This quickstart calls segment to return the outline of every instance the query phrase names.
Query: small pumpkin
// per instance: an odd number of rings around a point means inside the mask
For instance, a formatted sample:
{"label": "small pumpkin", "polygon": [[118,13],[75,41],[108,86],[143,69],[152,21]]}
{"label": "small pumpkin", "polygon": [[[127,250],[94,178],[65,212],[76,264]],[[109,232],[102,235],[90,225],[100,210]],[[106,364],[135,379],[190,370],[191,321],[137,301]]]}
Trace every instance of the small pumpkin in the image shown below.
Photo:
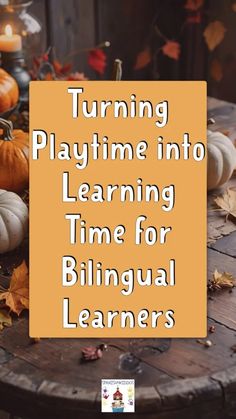
{"label": "small pumpkin", "polygon": [[29,164],[28,160],[29,156],[29,134],[21,130],[13,130],[12,122],[0,118],[0,189],[9,190],[15,192],[20,192],[28,186],[29,176]]}
{"label": "small pumpkin", "polygon": [[9,192],[4,190],[0,190],[0,254],[8,252],[13,250],[20,245],[24,238],[27,232],[28,228],[28,209],[26,205],[18,195],[12,192]]}
{"label": "small pumpkin", "polygon": [[231,140],[226,136],[220,132],[216,132],[208,131],[208,141],[207,145],[208,157],[208,166],[207,175],[208,179],[207,184],[208,191],[219,187],[229,180],[231,177],[233,172],[236,167],[236,150]]}
{"label": "small pumpkin", "polygon": [[19,97],[19,91],[18,86],[14,78],[7,73],[6,71],[1,68],[0,69],[0,114],[4,113],[6,112],[17,104]]}

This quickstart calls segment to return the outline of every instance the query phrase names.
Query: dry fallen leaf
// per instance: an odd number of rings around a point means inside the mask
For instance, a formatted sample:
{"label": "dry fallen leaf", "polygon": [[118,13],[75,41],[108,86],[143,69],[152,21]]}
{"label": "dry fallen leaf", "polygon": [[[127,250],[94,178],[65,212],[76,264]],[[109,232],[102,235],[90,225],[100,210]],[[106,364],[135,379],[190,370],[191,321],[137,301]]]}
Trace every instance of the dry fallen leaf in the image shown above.
{"label": "dry fallen leaf", "polygon": [[226,30],[226,29],[221,21],[216,20],[208,24],[203,34],[208,47],[210,51],[213,51],[222,41],[224,37]]}
{"label": "dry fallen leaf", "polygon": [[180,45],[178,42],[174,41],[170,41],[168,40],[164,46],[162,48],[163,54],[175,60],[177,60],[179,59],[180,51]]}
{"label": "dry fallen leaf", "polygon": [[0,310],[0,331],[2,331],[4,327],[10,327],[12,324],[12,319],[8,312],[5,310]]}
{"label": "dry fallen leaf", "polygon": [[196,11],[197,10],[201,7],[203,6],[204,2],[204,0],[187,0],[186,4],[185,5],[185,9],[192,11]]}
{"label": "dry fallen leaf", "polygon": [[214,201],[217,205],[219,207],[227,213],[226,217],[226,221],[230,214],[234,217],[236,218],[236,191],[233,190],[228,188],[226,192],[221,196],[218,196]]}
{"label": "dry fallen leaf", "polygon": [[107,345],[105,344],[101,344],[97,346],[91,346],[82,348],[82,361],[87,362],[94,361],[99,359],[102,358],[103,354],[103,352],[107,350]]}
{"label": "dry fallen leaf", "polygon": [[14,270],[12,275],[9,289],[7,291],[0,294],[0,301],[5,299],[5,303],[10,309],[10,310],[19,315],[23,310],[29,308],[29,280],[28,269],[24,260],[21,265]]}
{"label": "dry fallen leaf", "polygon": [[212,278],[208,283],[208,288],[210,291],[214,291],[228,288],[229,289],[233,288],[235,284],[235,281],[233,277],[230,273],[225,272],[221,273],[219,273],[217,268],[213,274]]}
{"label": "dry fallen leaf", "polygon": [[139,70],[145,67],[150,63],[152,58],[151,56],[151,52],[149,47],[146,47],[145,49],[138,53],[140,54],[137,55],[136,62],[134,68],[135,70]]}
{"label": "dry fallen leaf", "polygon": [[222,80],[223,76],[223,71],[222,66],[219,60],[218,59],[214,59],[211,64],[210,68],[210,72],[211,76],[215,81],[220,82]]}

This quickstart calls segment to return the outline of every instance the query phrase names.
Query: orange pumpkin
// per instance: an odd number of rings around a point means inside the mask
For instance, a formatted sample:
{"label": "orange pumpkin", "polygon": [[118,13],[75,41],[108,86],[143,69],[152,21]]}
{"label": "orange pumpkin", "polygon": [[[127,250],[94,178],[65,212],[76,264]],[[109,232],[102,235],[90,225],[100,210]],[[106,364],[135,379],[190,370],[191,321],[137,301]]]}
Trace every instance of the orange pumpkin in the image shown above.
{"label": "orange pumpkin", "polygon": [[12,122],[0,118],[0,189],[16,192],[20,192],[28,186],[29,176],[29,164],[28,160],[29,154],[29,134],[21,130],[13,130]]}
{"label": "orange pumpkin", "polygon": [[6,71],[1,68],[0,69],[0,113],[3,113],[7,111],[16,105],[18,101],[19,97],[19,91],[18,86],[14,78],[9,75]]}

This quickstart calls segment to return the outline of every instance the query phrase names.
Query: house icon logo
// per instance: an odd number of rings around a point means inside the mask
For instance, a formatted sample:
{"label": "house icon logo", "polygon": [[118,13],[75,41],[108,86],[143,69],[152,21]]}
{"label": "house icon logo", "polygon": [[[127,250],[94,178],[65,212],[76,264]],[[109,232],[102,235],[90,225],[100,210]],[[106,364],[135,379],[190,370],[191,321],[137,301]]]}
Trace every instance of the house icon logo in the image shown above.
{"label": "house icon logo", "polygon": [[135,381],[131,379],[130,380],[126,379],[112,380],[103,379],[101,382],[101,412],[122,413],[131,413],[135,411]]}

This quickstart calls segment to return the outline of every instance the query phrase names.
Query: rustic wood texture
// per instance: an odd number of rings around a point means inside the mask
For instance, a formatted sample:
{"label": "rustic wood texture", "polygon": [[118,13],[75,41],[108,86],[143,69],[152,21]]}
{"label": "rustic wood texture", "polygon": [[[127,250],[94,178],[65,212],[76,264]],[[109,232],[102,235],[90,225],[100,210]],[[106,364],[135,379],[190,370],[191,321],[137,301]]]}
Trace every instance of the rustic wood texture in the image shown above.
{"label": "rustic wood texture", "polygon": [[[44,339],[33,345],[28,337],[28,320],[27,315],[15,319],[12,327],[4,330],[0,336],[0,408],[17,415],[38,419],[95,418],[100,416],[100,378],[136,378],[136,412],[132,418],[165,419],[223,419],[236,418],[236,355],[231,349],[236,343],[236,291],[225,290],[209,294],[207,324],[209,329],[214,325],[215,333],[208,333],[207,339],[211,339],[212,347],[206,348],[195,339],[103,339],[108,346],[108,350],[100,360],[94,363],[81,363],[80,359],[82,346],[101,344],[99,339]],[[208,250],[208,280],[215,270],[231,272],[236,278],[236,230],[210,244]],[[0,275],[6,276],[14,266],[27,256],[27,244],[15,253],[0,258]],[[191,277],[186,295],[191,293]],[[232,179],[230,187],[236,187],[236,180]],[[225,106],[214,101],[214,107]],[[114,416],[107,414],[108,418]]]}

